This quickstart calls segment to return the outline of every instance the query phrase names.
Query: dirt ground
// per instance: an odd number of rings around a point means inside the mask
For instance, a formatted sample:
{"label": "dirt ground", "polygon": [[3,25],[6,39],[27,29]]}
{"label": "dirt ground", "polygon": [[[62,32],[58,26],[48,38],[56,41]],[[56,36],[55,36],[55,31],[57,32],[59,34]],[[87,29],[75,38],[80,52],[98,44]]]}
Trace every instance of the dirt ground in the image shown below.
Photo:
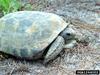
{"label": "dirt ground", "polygon": [[[64,53],[63,51],[56,59],[51,62],[50,61],[47,65],[43,65],[41,62],[41,60],[35,61],[31,61],[16,59],[12,57],[9,57],[9,59],[6,55],[6,58],[3,58],[5,56],[0,55],[0,57],[2,57],[1,61],[0,59],[0,75],[76,75],[76,70],[100,70],[100,48],[96,49],[92,47],[88,44],[90,43],[82,42],[77,43],[77,46],[72,49],[64,49]],[[79,3],[81,9],[78,11],[83,11],[85,9],[91,12],[89,15],[91,14],[92,16],[85,17],[81,18],[80,18],[79,14],[78,16],[74,15],[74,17],[67,15],[68,16],[70,17],[70,20],[74,18],[78,19],[79,20],[83,21],[84,25],[86,25],[86,27],[85,27],[86,29],[89,21],[93,26],[94,22],[96,26],[99,27],[100,27],[100,25],[98,25],[100,22],[100,17],[99,20],[95,19],[91,13],[95,11],[96,13],[100,14],[99,11],[100,6],[98,2],[97,3],[92,0],[58,0],[58,3],[57,1],[49,3],[48,4],[42,3],[38,1],[37,0],[36,2],[38,6],[38,2],[41,8],[38,7],[37,10],[40,10],[50,12],[56,13],[61,15],[62,17],[62,12],[65,19],[68,20],[68,18],[66,18],[66,13],[64,11],[68,10],[69,11],[71,12],[72,10],[76,12],[72,12],[72,14],[76,13],[77,10],[70,9],[71,6],[72,8],[74,4],[78,5]],[[83,30],[84,32],[84,27],[82,30],[81,27],[79,27],[75,26],[76,30],[79,31],[79,30],[81,31]],[[100,37],[100,32],[97,30],[96,32],[94,29],[94,32],[98,34]],[[79,9],[78,6],[75,6],[75,8]],[[90,6],[92,6],[95,8],[90,8]],[[64,6],[69,4],[69,7],[67,5],[66,7]],[[29,0],[31,1],[35,1],[35,0]],[[93,17],[92,19],[88,19],[92,17]],[[33,9],[36,10],[36,8]],[[99,18],[100,16],[100,15],[98,16]],[[91,27],[90,30],[92,29],[93,30]],[[52,1],[54,0],[49,0]],[[98,4],[97,6],[95,5]],[[94,0],[96,1],[98,0]],[[42,4],[42,8],[41,6]],[[88,28],[87,30],[89,30]],[[90,9],[92,10],[89,10]],[[75,25],[75,22],[74,23]]]}

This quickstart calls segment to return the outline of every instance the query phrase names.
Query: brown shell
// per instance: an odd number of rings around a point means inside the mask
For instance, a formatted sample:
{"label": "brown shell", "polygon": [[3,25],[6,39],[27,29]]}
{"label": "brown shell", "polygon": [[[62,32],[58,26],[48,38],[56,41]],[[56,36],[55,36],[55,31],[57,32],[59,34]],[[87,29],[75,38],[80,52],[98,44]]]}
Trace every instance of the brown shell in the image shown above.
{"label": "brown shell", "polygon": [[57,37],[59,33],[65,29],[67,27],[68,23],[67,23],[60,17],[54,14],[50,13],[35,11],[21,11],[17,12],[11,13],[7,15],[6,15],[0,19],[0,44],[1,42],[0,49],[1,51],[9,54],[22,57],[31,58],[36,55],[41,53],[42,55],[41,51],[42,53],[46,47]]}

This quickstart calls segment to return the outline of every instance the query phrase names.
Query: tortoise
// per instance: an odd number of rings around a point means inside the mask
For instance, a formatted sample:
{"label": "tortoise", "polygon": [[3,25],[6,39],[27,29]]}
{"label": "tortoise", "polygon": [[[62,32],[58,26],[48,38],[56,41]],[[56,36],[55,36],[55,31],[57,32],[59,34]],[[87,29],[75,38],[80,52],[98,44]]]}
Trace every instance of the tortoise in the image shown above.
{"label": "tortoise", "polygon": [[44,12],[38,11],[19,11],[11,13],[10,13],[4,16],[0,19],[0,52],[3,52],[13,56],[22,58],[31,60],[31,59],[35,60],[41,58],[45,59],[42,61],[45,63],[49,62],[49,61],[54,59],[64,48],[72,48],[74,45],[76,43],[72,41],[75,41],[75,32],[70,26],[69,28],[69,23],[65,22],[61,17],[55,14],[51,13]]}

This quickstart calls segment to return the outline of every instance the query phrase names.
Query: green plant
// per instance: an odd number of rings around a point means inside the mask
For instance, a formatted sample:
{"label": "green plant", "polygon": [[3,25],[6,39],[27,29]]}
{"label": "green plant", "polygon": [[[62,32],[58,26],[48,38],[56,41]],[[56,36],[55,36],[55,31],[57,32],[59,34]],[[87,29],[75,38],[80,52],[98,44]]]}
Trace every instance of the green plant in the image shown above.
{"label": "green plant", "polygon": [[12,12],[18,11],[21,7],[21,4],[19,0],[0,0],[0,10],[4,15],[9,13]]}

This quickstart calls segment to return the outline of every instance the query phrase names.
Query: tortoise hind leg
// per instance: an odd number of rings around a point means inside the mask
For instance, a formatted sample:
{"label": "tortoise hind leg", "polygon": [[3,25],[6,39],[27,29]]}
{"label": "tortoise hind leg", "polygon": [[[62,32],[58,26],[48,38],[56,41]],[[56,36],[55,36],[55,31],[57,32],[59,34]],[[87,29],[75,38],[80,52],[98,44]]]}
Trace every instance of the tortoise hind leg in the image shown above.
{"label": "tortoise hind leg", "polygon": [[58,36],[54,42],[53,42],[48,51],[45,57],[44,58],[44,64],[45,64],[51,60],[52,60],[62,51],[64,46],[64,42],[65,42],[63,37],[59,36]]}

